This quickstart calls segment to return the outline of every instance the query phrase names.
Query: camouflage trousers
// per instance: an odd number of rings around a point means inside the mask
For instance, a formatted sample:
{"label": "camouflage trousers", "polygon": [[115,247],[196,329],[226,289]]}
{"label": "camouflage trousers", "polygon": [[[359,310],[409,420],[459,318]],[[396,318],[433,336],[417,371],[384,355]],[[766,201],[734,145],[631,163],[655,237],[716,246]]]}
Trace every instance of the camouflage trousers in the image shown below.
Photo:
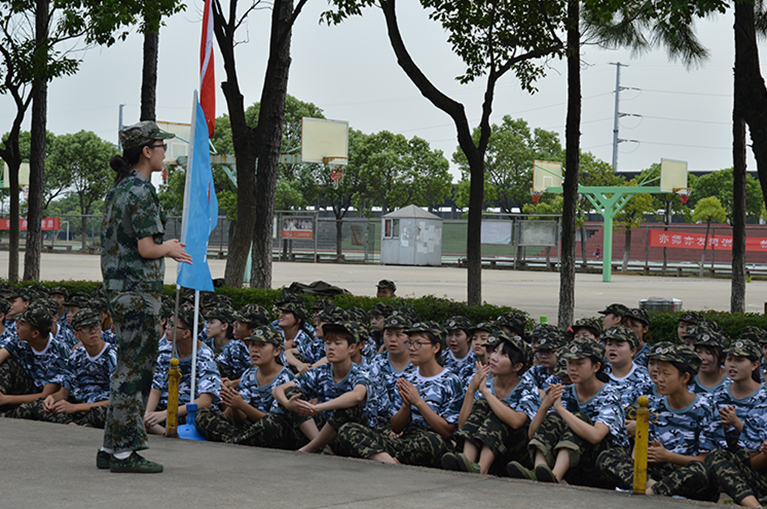
{"label": "camouflage trousers", "polygon": [[268,414],[255,423],[251,421],[239,422],[221,412],[208,409],[199,409],[195,421],[195,425],[200,434],[210,441],[222,442],[259,447],[265,447],[292,450],[299,448],[307,442],[306,438],[297,427],[292,424],[283,414]]}
{"label": "camouflage trousers", "polygon": [[[656,495],[671,496],[677,495],[692,499],[714,501],[718,499],[719,491],[715,483],[709,482],[708,468],[702,463],[697,461],[693,461],[684,466],[675,465],[670,463],[647,463],[647,477],[658,482],[651,489]],[[612,482],[614,486],[623,489],[633,489],[634,462],[628,452],[622,449],[614,448],[601,453],[597,461],[600,469]]]}
{"label": "camouflage trousers", "polygon": [[116,367],[111,379],[110,390],[110,403],[107,411],[103,447],[118,452],[147,449],[147,436],[143,420],[147,401],[150,391],[158,350],[158,343],[161,335],[160,316],[160,294],[144,292],[119,292],[109,291],[108,295],[110,312],[115,328],[118,350]]}
{"label": "camouflage trousers", "polygon": [[[567,451],[570,459],[570,466],[564,478],[570,484],[607,488],[613,488],[614,484],[602,474],[597,465],[597,458],[603,452],[615,447],[610,444],[606,438],[596,444],[592,444],[576,434],[558,413],[552,412],[546,418],[534,435],[528,446],[531,460],[534,461],[537,451],[542,452],[549,466],[553,466],[558,452],[563,449]],[[576,416],[589,424],[593,424],[588,415],[582,412],[576,412]]]}
{"label": "camouflage trousers", "polygon": [[705,463],[709,470],[711,478],[715,479],[720,489],[728,495],[736,502],[740,504],[742,500],[749,496],[754,496],[758,501],[767,500],[767,476],[755,471],[751,466],[749,452],[742,448],[736,451],[715,450],[706,456]]}
{"label": "camouflage trousers", "polygon": [[493,452],[495,459],[489,472],[499,475],[506,475],[506,465],[511,461],[517,461],[528,467],[533,466],[529,459],[528,448],[529,440],[527,434],[527,425],[516,430],[502,421],[493,411],[485,398],[475,400],[473,409],[463,427],[457,431],[455,435],[458,440],[459,450],[462,441],[469,441],[481,450],[485,445]]}
{"label": "camouflage trousers", "polygon": [[107,410],[107,406],[94,406],[89,411],[70,414],[66,413],[46,413],[43,409],[43,398],[39,398],[35,402],[23,404],[18,407],[7,415],[9,417],[41,421],[62,424],[69,424],[73,423],[82,426],[103,429],[105,425]]}
{"label": "camouflage trousers", "polygon": [[[18,395],[35,394],[41,391],[35,384],[33,379],[24,369],[20,363],[10,356],[0,366],[0,393],[7,395]],[[0,407],[0,413],[12,411],[17,405],[4,405]]]}
{"label": "camouflage trousers", "polygon": [[380,433],[370,428],[366,424],[354,423],[348,423],[341,427],[335,440],[339,446],[333,450],[339,455],[361,458],[366,458],[379,453],[387,453],[404,464],[440,468],[442,455],[455,450],[452,441],[448,441],[434,431],[415,425],[408,425],[399,437]]}

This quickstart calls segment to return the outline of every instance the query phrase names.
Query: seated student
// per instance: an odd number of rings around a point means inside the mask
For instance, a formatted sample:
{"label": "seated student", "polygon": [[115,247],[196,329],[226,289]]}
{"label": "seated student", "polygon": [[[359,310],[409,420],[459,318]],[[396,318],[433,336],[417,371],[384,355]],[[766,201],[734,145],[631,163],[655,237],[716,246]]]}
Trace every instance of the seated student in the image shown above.
{"label": "seated student", "polygon": [[172,338],[168,338],[167,331],[167,327],[170,316],[173,314],[173,309],[170,304],[170,303],[163,301],[160,307],[160,322],[162,334],[158,342],[158,354],[163,351],[168,350],[172,350]]}
{"label": "seated student", "polygon": [[573,334],[573,339],[578,338],[589,338],[599,342],[602,331],[601,321],[593,318],[583,318],[576,321],[570,328]]}
{"label": "seated student", "polygon": [[680,317],[678,321],[677,336],[680,342],[688,348],[694,351],[694,345],[692,344],[691,337],[689,342],[684,338],[689,328],[698,326],[700,322],[704,321],[703,316],[699,313],[692,311],[685,311]]}
{"label": "seated student", "polygon": [[370,325],[371,331],[369,340],[378,353],[382,353],[385,348],[383,343],[384,325],[385,320],[393,311],[393,307],[389,304],[385,302],[378,302],[374,304],[369,313],[370,317]]}
{"label": "seated student", "polygon": [[[719,493],[716,484],[708,483],[708,471],[703,462],[708,452],[726,445],[720,421],[715,414],[713,402],[709,396],[691,393],[688,389],[688,383],[700,364],[700,356],[681,345],[674,345],[653,354],[659,360],[658,391],[663,397],[649,410],[657,415],[657,420],[650,422],[647,472],[648,473],[646,495],[681,496],[698,500],[717,500]],[[615,449],[601,453],[598,461],[601,471],[620,489],[631,489],[633,484],[634,461],[627,450]]]}
{"label": "seated student", "polygon": [[233,332],[234,314],[232,309],[222,306],[215,306],[209,310],[206,319],[206,339],[205,343],[213,350],[214,354],[219,355],[228,342],[234,337]]}
{"label": "seated student", "polygon": [[241,374],[251,366],[250,355],[247,347],[242,340],[250,336],[257,327],[267,325],[269,321],[269,315],[265,308],[257,304],[252,303],[246,305],[234,314],[233,337],[224,347],[221,353],[215,358],[221,378],[222,384],[232,387],[236,387]]}
{"label": "seated student", "polygon": [[447,331],[446,342],[448,348],[442,353],[442,367],[451,371],[458,376],[466,366],[473,367],[476,359],[470,347],[469,340],[470,336],[469,333],[472,328],[471,322],[466,318],[462,316],[453,316],[445,322],[444,327]]}
{"label": "seated student", "polygon": [[378,351],[370,340],[370,330],[369,328],[370,318],[367,312],[363,309],[359,307],[353,306],[346,310],[349,320],[365,329],[365,335],[360,337],[360,344],[357,351],[365,360],[362,364],[366,364],[374,358]]}
{"label": "seated student", "polygon": [[398,380],[403,377],[412,374],[416,369],[411,362],[408,348],[405,345],[409,338],[405,331],[411,325],[406,319],[396,316],[389,316],[384,320],[383,331],[383,342],[384,352],[375,358],[367,367],[371,384],[369,391],[368,398],[373,400],[372,405],[375,414],[371,420],[376,430],[382,433],[389,433],[391,429],[390,419],[398,409],[393,407],[393,403],[396,398]]}
{"label": "seated student", "polygon": [[59,326],[64,327],[68,327],[66,317],[67,313],[67,309],[65,304],[68,299],[69,295],[68,291],[66,288],[58,286],[51,289],[50,292],[50,298],[57,302],[59,306],[57,315],[59,316],[58,321]]}
{"label": "seated student", "polygon": [[498,317],[495,322],[500,328],[503,331],[512,336],[520,336],[525,342],[527,338],[526,327],[527,323],[527,319],[524,314],[516,312],[506,312]]}
{"label": "seated student", "polygon": [[101,321],[97,312],[88,308],[83,308],[75,314],[71,322],[78,345],[69,358],[67,371],[60,388],[56,393],[29,403],[25,403],[12,412],[12,417],[29,419],[64,424],[74,424],[103,429],[105,424],[110,392],[110,378],[116,367],[116,347],[101,340]]}
{"label": "seated student", "polygon": [[636,402],[638,397],[650,393],[652,389],[652,382],[646,368],[636,365],[632,360],[637,351],[638,339],[632,330],[624,326],[616,326],[606,329],[602,334],[601,339],[606,351],[606,358],[609,363],[609,382],[617,387],[621,396],[621,402],[624,409]]}
{"label": "seated student", "polygon": [[745,426],[745,422],[751,419],[760,419],[767,409],[767,387],[760,383],[759,366],[759,360],[761,356],[761,350],[758,345],[748,339],[739,339],[731,344],[724,352],[726,356],[725,367],[732,384],[720,386],[714,395],[715,406],[718,410],[730,450],[735,450]]}
{"label": "seated student", "polygon": [[602,328],[603,330],[616,325],[623,325],[623,317],[629,313],[629,308],[623,304],[615,303],[606,307],[604,311],[600,311],[597,313],[604,315],[602,319]]}
{"label": "seated student", "polygon": [[376,298],[390,298],[394,297],[397,288],[394,282],[390,280],[382,279],[377,285]]}
{"label": "seated student", "polygon": [[491,352],[487,352],[487,341],[490,336],[496,336],[503,330],[493,321],[481,323],[470,329],[470,344],[472,352],[476,359],[474,365],[465,364],[458,375],[465,393],[477,369],[477,362],[483,365],[488,364]]}
{"label": "seated student", "polygon": [[[220,400],[221,380],[212,350],[197,338],[193,338],[191,328],[194,318],[194,309],[187,305],[179,307],[178,319],[172,316],[167,327],[169,334],[173,334],[173,329],[176,328],[176,346],[181,376],[179,383],[178,408],[178,424],[183,424],[188,413],[186,404],[193,403],[200,409],[217,405]],[[170,368],[170,362],[173,355],[171,351],[164,351],[159,353],[144,417],[144,423],[148,433],[155,434],[164,434],[167,417],[168,393],[168,375]],[[195,395],[191,395],[192,360],[193,350],[197,347],[195,370],[196,376]]]}
{"label": "seated student", "polygon": [[606,450],[623,450],[629,445],[624,425],[624,415],[619,392],[616,387],[605,382],[602,363],[606,351],[602,345],[592,339],[580,338],[574,340],[565,347],[562,356],[567,362],[567,371],[574,384],[566,387],[558,384],[550,385],[542,399],[541,405],[530,425],[528,432],[530,438],[529,449],[533,458],[534,470],[530,470],[515,461],[506,466],[510,477],[531,479],[541,482],[557,483],[564,479],[570,484],[585,485],[595,487],[608,487],[611,483],[601,475],[597,466],[597,457]]}
{"label": "seated student", "polygon": [[299,440],[296,431],[276,436],[266,431],[283,429],[275,426],[267,428],[262,421],[271,411],[275,402],[272,392],[274,388],[294,379],[293,373],[278,362],[284,341],[282,336],[274,327],[262,326],[255,329],[253,334],[243,340],[248,346],[253,366],[243,373],[237,389],[222,386],[220,396],[224,410],[200,409],[196,416],[195,425],[200,434],[210,441],[244,444],[254,446],[293,449],[298,447]]}
{"label": "seated student", "polygon": [[[662,341],[653,345],[648,356],[647,366],[648,374],[651,380],[651,385],[649,391],[644,391],[650,402],[648,406],[658,405],[662,397],[658,391],[657,385],[659,372],[659,363],[658,356],[663,354],[664,350],[674,345],[674,343]],[[636,420],[629,417],[629,413],[632,409],[636,410],[639,406],[636,401],[624,409],[626,416],[625,423],[629,439],[633,441],[636,434]]]}
{"label": "seated student", "polygon": [[65,303],[67,309],[67,313],[66,318],[68,323],[70,322],[76,312],[83,308],[87,308],[90,307],[90,296],[80,292],[76,292],[71,294],[69,298]]}
{"label": "seated student", "polygon": [[638,339],[638,349],[634,356],[634,362],[637,366],[646,367],[647,363],[647,357],[650,347],[645,339],[649,331],[650,319],[646,310],[638,308],[632,308],[629,313],[624,318],[624,325],[634,332]]}
{"label": "seated student", "polygon": [[564,335],[558,331],[552,330],[543,330],[535,334],[537,338],[537,343],[534,349],[535,355],[538,360],[538,364],[532,367],[525,373],[525,377],[531,379],[537,388],[542,392],[548,387],[550,378],[554,373],[557,363],[556,351],[564,345]]}
{"label": "seated student", "polygon": [[30,304],[34,298],[33,292],[27,288],[20,289],[15,289],[11,291],[7,298],[10,304],[10,306],[6,316],[6,327],[14,331],[15,331],[17,316],[21,314]]}
{"label": "seated student", "polygon": [[758,327],[752,326],[745,326],[740,333],[739,338],[745,340],[747,339],[755,343],[761,349],[762,355],[760,359],[760,366],[759,371],[761,375],[761,380],[763,381],[767,380],[767,361],[765,361],[765,357],[767,354],[767,331]]}
{"label": "seated student", "polygon": [[112,320],[109,313],[108,302],[106,297],[97,296],[90,299],[89,303],[89,307],[99,313],[102,329],[102,340],[107,343],[117,345],[117,337],[115,333],[112,329]]}
{"label": "seated student", "polygon": [[58,321],[59,317],[59,304],[55,301],[47,297],[43,297],[35,300],[34,303],[46,307],[49,311],[52,317],[51,334],[56,341],[64,345],[71,350],[78,345],[78,341],[70,329],[66,327],[61,326]]}
{"label": "seated student", "polygon": [[277,329],[281,331],[285,340],[285,358],[287,362],[287,366],[296,373],[301,374],[311,369],[311,363],[306,362],[296,357],[293,350],[296,349],[300,351],[311,347],[314,341],[314,335],[316,331],[309,332],[306,328],[306,312],[302,305],[294,302],[285,302],[279,308],[279,317]]}
{"label": "seated student", "polygon": [[34,303],[27,307],[17,315],[16,334],[0,351],[0,412],[10,411],[22,404],[33,402],[39,398],[45,398],[59,390],[66,374],[69,349],[55,340],[50,333],[52,318],[47,307]]}
{"label": "seated student", "polygon": [[[322,450],[335,439],[339,428],[345,423],[359,423],[367,427],[368,422],[365,410],[369,379],[366,371],[357,364],[352,363],[352,355],[359,345],[359,337],[355,334],[356,328],[351,322],[324,323],[323,327],[327,363],[308,371],[294,380],[275,387],[273,394],[277,402],[288,411],[306,418],[310,417],[319,421],[318,432],[312,436],[306,435],[311,441],[298,450],[304,452],[317,452]],[[335,442],[331,447],[336,452]],[[316,398],[317,404],[311,403]]]}
{"label": "seated student", "polygon": [[392,405],[398,409],[391,418],[391,435],[379,433],[365,425],[357,423],[345,423],[339,431],[337,439],[339,454],[349,456],[369,459],[386,463],[400,463],[436,467],[440,466],[442,456],[453,449],[451,440],[457,424],[463,397],[461,383],[457,376],[440,365],[442,351],[445,347],[446,330],[435,322],[417,322],[406,331],[410,339],[406,342],[412,363],[417,366],[417,371],[398,380],[398,390]]}
{"label": "seated student", "polygon": [[729,386],[732,382],[723,366],[725,359],[724,349],[726,345],[724,335],[701,326],[688,329],[686,337],[692,337],[695,352],[699,354],[702,360],[699,370],[692,380],[690,390],[694,393],[702,393],[713,395],[721,386]]}
{"label": "seated student", "polygon": [[[531,348],[535,349],[536,346],[542,337],[548,337],[553,334],[561,338],[562,343],[568,343],[568,332],[554,325],[543,322],[535,325],[528,336]],[[537,360],[534,358],[534,364],[537,364]]]}
{"label": "seated student", "polygon": [[10,308],[10,303],[4,297],[0,297],[0,348],[4,348],[4,347],[11,339],[14,335],[15,331],[5,325],[5,318]]}
{"label": "seated student", "polygon": [[462,453],[446,453],[441,458],[443,469],[487,474],[492,471],[499,475],[506,470],[505,466],[512,461],[521,461],[529,465],[527,447],[528,443],[527,428],[531,419],[535,417],[540,404],[540,394],[532,379],[522,376],[532,363],[532,352],[522,338],[502,332],[496,336],[491,337],[490,344],[492,351],[488,365],[478,365],[477,371],[468,387],[459,417],[459,428],[455,435],[459,441],[463,441]]}

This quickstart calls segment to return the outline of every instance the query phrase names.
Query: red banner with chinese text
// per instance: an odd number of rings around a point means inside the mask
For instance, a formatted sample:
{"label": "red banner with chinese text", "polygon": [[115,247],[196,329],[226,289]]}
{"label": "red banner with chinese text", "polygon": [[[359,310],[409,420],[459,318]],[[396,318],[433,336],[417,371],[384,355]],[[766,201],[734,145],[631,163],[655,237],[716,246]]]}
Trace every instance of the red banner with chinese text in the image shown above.
{"label": "red banner with chinese text", "polygon": [[[60,229],[60,218],[56,217],[54,218],[44,218],[42,221],[42,230],[56,231]],[[4,219],[0,218],[0,230],[10,230],[10,219],[6,218]],[[27,230],[28,223],[27,219],[19,219],[19,230]]]}
{"label": "red banner with chinese text", "polygon": [[[657,230],[650,230],[650,246],[655,247],[684,248],[682,249],[703,249],[705,242],[705,234],[692,233],[688,232],[676,232]],[[725,250],[731,250],[733,238],[731,236],[713,235],[709,235],[708,242],[708,249]],[[746,251],[752,251],[767,252],[767,238],[752,238],[746,237]]]}

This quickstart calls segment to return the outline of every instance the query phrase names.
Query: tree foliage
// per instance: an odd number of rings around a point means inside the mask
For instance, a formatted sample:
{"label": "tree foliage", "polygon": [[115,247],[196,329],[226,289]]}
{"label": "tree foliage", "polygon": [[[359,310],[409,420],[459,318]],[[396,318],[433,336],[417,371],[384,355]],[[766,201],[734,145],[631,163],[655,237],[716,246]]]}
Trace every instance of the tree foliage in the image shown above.
{"label": "tree foliage", "polygon": [[[696,207],[700,199],[716,196],[726,212],[726,221],[732,225],[733,203],[733,168],[728,168],[707,174],[695,179],[689,202],[692,207]],[[759,182],[748,174],[746,180],[746,215],[750,220],[757,221],[760,216],[763,200]]]}

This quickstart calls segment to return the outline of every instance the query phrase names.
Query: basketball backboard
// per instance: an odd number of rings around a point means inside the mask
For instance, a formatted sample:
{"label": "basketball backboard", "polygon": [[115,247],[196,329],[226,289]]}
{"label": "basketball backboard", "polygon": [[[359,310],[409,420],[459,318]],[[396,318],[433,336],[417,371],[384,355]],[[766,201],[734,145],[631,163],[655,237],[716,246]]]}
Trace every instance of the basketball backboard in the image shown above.
{"label": "basketball backboard", "polygon": [[191,139],[191,124],[187,123],[183,123],[162,121],[156,121],[157,124],[160,129],[175,134],[175,138],[165,140],[168,146],[165,156],[164,163],[169,164],[175,163],[180,156],[188,156],[190,139]]}
{"label": "basketball backboard", "polygon": [[[24,187],[29,186],[29,178],[30,170],[29,163],[21,163],[19,170],[19,186]],[[10,184],[10,180],[9,169],[8,165],[3,160],[3,171],[2,175],[3,179],[1,184],[0,182],[0,188],[9,188]]]}
{"label": "basketball backboard", "polygon": [[348,122],[333,120],[302,117],[302,139],[301,156],[302,162],[309,163],[344,164],[348,163]]}
{"label": "basketball backboard", "polygon": [[532,191],[537,192],[545,192],[548,187],[562,187],[562,162],[540,161],[534,161],[533,176],[533,182]]}
{"label": "basketball backboard", "polygon": [[660,184],[661,192],[675,192],[680,189],[684,189],[688,187],[687,183],[688,175],[688,166],[687,162],[667,159],[661,159],[661,167]]}

